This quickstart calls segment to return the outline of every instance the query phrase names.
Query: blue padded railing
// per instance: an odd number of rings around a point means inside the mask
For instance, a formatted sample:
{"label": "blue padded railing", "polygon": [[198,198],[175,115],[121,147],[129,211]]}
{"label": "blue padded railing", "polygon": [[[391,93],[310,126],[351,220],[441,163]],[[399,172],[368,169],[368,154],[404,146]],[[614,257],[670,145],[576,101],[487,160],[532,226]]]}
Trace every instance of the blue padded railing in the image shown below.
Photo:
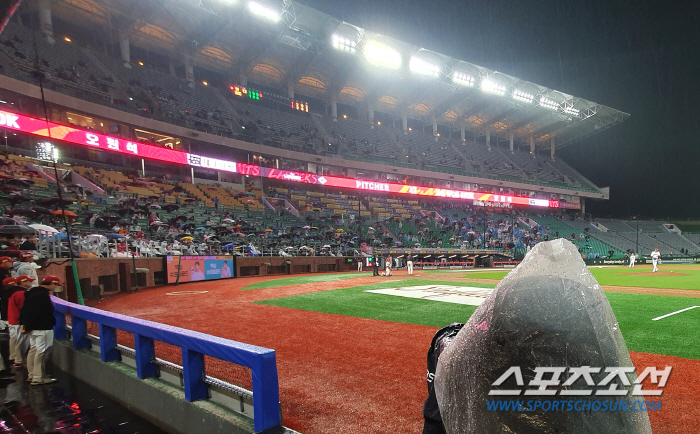
{"label": "blue padded railing", "polygon": [[120,360],[120,354],[117,348],[117,329],[134,334],[137,377],[143,379],[157,376],[154,341],[158,341],[180,347],[182,351],[183,374],[185,398],[189,402],[208,398],[207,386],[204,380],[205,376],[204,355],[251,368],[252,381],[254,425],[255,433],[282,425],[279,404],[279,389],[275,350],[246,344],[193,331],[70,303],[56,297],[52,297],[56,320],[54,335],[56,339],[67,339],[66,314],[71,315],[73,347],[78,350],[91,348],[91,343],[87,330],[87,320],[98,324],[101,361],[106,362]]}

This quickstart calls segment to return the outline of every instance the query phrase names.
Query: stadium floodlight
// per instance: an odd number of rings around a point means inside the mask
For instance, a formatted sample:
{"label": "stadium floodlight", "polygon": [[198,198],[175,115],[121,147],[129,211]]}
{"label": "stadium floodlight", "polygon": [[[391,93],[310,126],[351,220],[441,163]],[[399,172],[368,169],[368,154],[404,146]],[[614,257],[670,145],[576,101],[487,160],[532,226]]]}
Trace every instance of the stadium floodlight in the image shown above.
{"label": "stadium floodlight", "polygon": [[481,82],[481,89],[486,92],[492,93],[498,95],[505,95],[506,87],[497,83],[492,80],[486,79]]}
{"label": "stadium floodlight", "polygon": [[248,7],[251,13],[272,21],[275,22],[279,21],[280,17],[278,12],[269,7],[264,5],[253,1],[248,3]]}
{"label": "stadium floodlight", "polygon": [[474,86],[475,82],[475,81],[474,77],[462,72],[454,72],[452,77],[452,81],[456,84],[457,84],[470,87]]}
{"label": "stadium floodlight", "polygon": [[521,101],[528,103],[532,103],[534,99],[534,95],[515,89],[512,95],[513,99]]}
{"label": "stadium floodlight", "polygon": [[357,43],[348,39],[333,33],[332,38],[332,44],[333,48],[343,51],[353,53],[356,51],[356,47]]}
{"label": "stadium floodlight", "polygon": [[438,77],[441,69],[440,66],[427,62],[415,56],[410,59],[409,68],[412,72],[423,75]]}
{"label": "stadium floodlight", "polygon": [[564,112],[570,115],[578,117],[581,111],[573,107],[565,107],[564,110]]}
{"label": "stadium floodlight", "polygon": [[559,106],[555,101],[550,99],[543,96],[541,96],[539,100],[539,105],[550,110],[554,110],[554,111],[558,110]]}
{"label": "stadium floodlight", "polygon": [[399,52],[387,46],[372,41],[365,44],[364,54],[368,61],[376,65],[392,69],[400,69],[402,62],[402,58]]}

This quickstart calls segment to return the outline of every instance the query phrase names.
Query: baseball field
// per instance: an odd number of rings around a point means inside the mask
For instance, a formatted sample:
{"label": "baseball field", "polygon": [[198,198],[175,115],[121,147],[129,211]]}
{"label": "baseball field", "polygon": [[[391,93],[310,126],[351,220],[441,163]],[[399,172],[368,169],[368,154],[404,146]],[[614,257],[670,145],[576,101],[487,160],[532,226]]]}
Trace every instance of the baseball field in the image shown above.
{"label": "baseball field", "polygon": [[[370,272],[244,278],[155,288],[101,302],[96,307],[266,347],[276,349],[284,425],[304,433],[417,433],[422,427],[421,405],[426,396],[426,354],[435,330],[452,322],[466,322],[477,306],[506,274],[509,270],[416,270],[413,276],[399,270],[389,277],[373,277]],[[673,370],[663,394],[661,410],[649,413],[653,431],[658,434],[695,432],[700,415],[700,398],[697,394],[700,374],[700,265],[662,265],[660,272],[652,273],[650,266],[589,268],[606,293],[638,372],[646,366],[672,366]],[[206,373],[246,386],[245,372],[210,360]],[[177,362],[177,351],[157,346],[159,356]]]}

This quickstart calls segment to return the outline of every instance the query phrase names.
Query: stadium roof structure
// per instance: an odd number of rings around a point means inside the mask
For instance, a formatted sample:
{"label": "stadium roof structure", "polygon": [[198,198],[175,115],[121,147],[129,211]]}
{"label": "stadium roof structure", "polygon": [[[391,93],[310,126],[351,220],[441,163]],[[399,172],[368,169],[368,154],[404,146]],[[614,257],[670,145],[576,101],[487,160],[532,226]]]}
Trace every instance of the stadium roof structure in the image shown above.
{"label": "stadium roof structure", "polygon": [[79,22],[113,41],[128,38],[137,46],[168,53],[171,58],[190,56],[197,65],[284,91],[292,89],[299,95],[356,106],[368,105],[379,111],[431,122],[434,116],[438,123],[506,139],[512,135],[516,142],[527,143],[532,139],[536,148],[550,147],[552,138],[558,148],[623,122],[630,114],[581,98],[570,95],[480,66],[431,51],[346,23],[307,6],[288,0],[249,1],[244,0],[64,0],[52,5],[53,14],[69,22]]}

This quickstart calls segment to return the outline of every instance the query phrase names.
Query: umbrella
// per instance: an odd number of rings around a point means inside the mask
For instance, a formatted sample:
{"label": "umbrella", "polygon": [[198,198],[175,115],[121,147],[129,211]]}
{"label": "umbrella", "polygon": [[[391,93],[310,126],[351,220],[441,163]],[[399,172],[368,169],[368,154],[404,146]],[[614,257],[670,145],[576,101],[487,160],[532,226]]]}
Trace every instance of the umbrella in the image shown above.
{"label": "umbrella", "polygon": [[28,226],[38,231],[43,232],[57,233],[60,232],[56,229],[50,226],[39,224],[31,224]]}
{"label": "umbrella", "polygon": [[229,218],[226,218],[221,221],[228,222],[235,222],[235,221]]}
{"label": "umbrella", "polygon": [[171,212],[179,209],[180,207],[179,205],[173,204],[169,204],[162,207],[162,208],[169,212]]}
{"label": "umbrella", "polygon": [[313,229],[318,230],[318,227],[314,227],[316,226],[310,228],[312,229],[313,231]]}
{"label": "umbrella", "polygon": [[110,240],[121,239],[125,238],[125,236],[121,234],[113,233],[108,233],[104,235],[106,238]]}
{"label": "umbrella", "polygon": [[122,225],[130,225],[131,223],[132,222],[126,219],[119,219],[117,222],[117,224]]}
{"label": "umbrella", "polygon": [[71,211],[62,210],[59,210],[55,211],[51,214],[58,215],[63,215],[67,217],[77,217],[77,214]]}
{"label": "umbrella", "polygon": [[163,222],[158,221],[154,221],[154,222],[149,225],[152,226],[168,226],[168,224]]}
{"label": "umbrella", "polygon": [[34,182],[25,178],[15,178],[10,180],[6,181],[7,184],[11,184],[21,186],[28,186],[34,183]]}
{"label": "umbrella", "polygon": [[117,211],[117,214],[122,215],[122,216],[128,214],[132,213],[135,211],[131,208],[122,208]]}
{"label": "umbrella", "polygon": [[14,192],[21,191],[19,188],[10,186],[11,185],[2,185],[1,187],[0,185],[0,190],[2,190],[4,192]]}
{"label": "umbrella", "polygon": [[195,228],[195,224],[193,223],[190,223],[186,224],[182,224],[180,227],[180,229],[184,230],[189,229],[193,229]]}
{"label": "umbrella", "polygon": [[192,202],[196,200],[193,198],[187,198],[183,200],[186,202]]}
{"label": "umbrella", "polygon": [[32,215],[35,213],[33,209],[26,207],[17,207],[12,209],[6,214],[11,215],[22,215],[26,216],[28,215]]}
{"label": "umbrella", "polygon": [[368,227],[368,230],[374,231],[376,229],[373,227]]}
{"label": "umbrella", "polygon": [[153,195],[152,195],[147,198],[153,200],[158,200],[159,198],[159,196]]}
{"label": "umbrella", "polygon": [[307,230],[312,228],[309,226],[304,226],[303,229],[307,229]]}
{"label": "umbrella", "polygon": [[14,225],[18,223],[15,220],[8,217],[0,217],[0,225]]}
{"label": "umbrella", "polygon": [[182,240],[188,241],[192,241],[194,238],[190,236],[186,236],[179,238]]}
{"label": "umbrella", "polygon": [[196,228],[195,229],[195,230],[200,231],[205,231],[208,229],[205,227],[198,227]]}
{"label": "umbrella", "polygon": [[8,197],[8,201],[12,204],[15,205],[21,202],[28,201],[29,201],[33,198],[24,195],[22,194],[13,194]]}
{"label": "umbrella", "polygon": [[8,225],[0,226],[0,234],[35,234],[35,229],[29,226],[21,225],[13,224],[15,225]]}
{"label": "umbrella", "polygon": [[273,232],[273,230],[268,228],[269,229],[265,229],[264,232]]}
{"label": "umbrella", "polygon": [[329,245],[323,245],[322,248],[331,248],[331,246]]}
{"label": "umbrella", "polygon": [[172,191],[175,192],[181,192],[183,191],[183,187],[179,186],[175,186]]}
{"label": "umbrella", "polygon": [[60,197],[53,197],[49,198],[45,198],[39,200],[36,202],[42,205],[53,205],[64,204],[66,205],[71,204],[74,202],[72,200],[59,198]]}
{"label": "umbrella", "polygon": [[0,179],[11,179],[14,178],[10,175],[4,174],[5,173],[0,173]]}
{"label": "umbrella", "polygon": [[255,196],[255,193],[251,192],[247,192],[246,195],[249,196]]}
{"label": "umbrella", "polygon": [[233,196],[235,199],[239,199],[245,196],[247,194],[244,192],[240,192],[238,193]]}
{"label": "umbrella", "polygon": [[340,232],[341,233],[345,231],[342,229],[337,229],[336,232]]}
{"label": "umbrella", "polygon": [[419,225],[425,225],[425,222],[420,222]]}
{"label": "umbrella", "polygon": [[152,204],[151,203],[150,208],[158,209],[161,209],[161,206],[157,204]]}
{"label": "umbrella", "polygon": [[37,214],[43,214],[48,215],[54,213],[49,209],[44,207],[38,206],[31,206],[32,210]]}
{"label": "umbrella", "polygon": [[234,243],[230,243],[225,245],[224,244],[223,249],[232,249],[236,246],[235,245]]}

